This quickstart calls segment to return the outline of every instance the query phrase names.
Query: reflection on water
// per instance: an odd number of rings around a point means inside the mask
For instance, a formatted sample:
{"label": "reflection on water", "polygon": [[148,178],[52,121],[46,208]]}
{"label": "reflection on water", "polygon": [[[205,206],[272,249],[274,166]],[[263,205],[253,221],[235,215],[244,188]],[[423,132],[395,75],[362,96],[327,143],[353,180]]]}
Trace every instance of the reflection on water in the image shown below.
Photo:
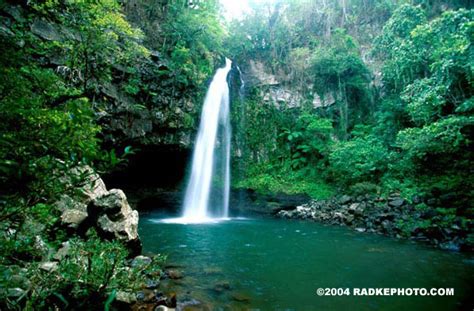
{"label": "reflection on water", "polygon": [[[353,232],[346,228],[320,225],[316,223],[270,219],[233,219],[226,221],[190,225],[156,222],[157,215],[148,215],[140,219],[140,233],[145,251],[169,254],[168,262],[183,273],[184,278],[171,282],[164,282],[162,286],[176,292],[179,300],[197,304],[203,301],[210,309],[229,308],[272,310],[345,310],[349,307],[354,310],[455,310],[462,307],[472,309],[472,301],[468,301],[474,274],[474,259],[464,254],[444,252],[407,241],[400,241],[376,235]],[[355,297],[351,296],[329,297],[316,296],[316,288],[382,288],[455,288],[455,297]]]}

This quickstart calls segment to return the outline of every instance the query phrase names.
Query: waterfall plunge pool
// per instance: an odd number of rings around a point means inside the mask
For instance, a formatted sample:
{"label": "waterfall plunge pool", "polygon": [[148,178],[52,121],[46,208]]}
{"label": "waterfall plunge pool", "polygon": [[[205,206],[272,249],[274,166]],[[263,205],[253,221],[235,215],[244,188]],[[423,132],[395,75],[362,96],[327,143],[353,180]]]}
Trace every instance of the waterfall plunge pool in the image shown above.
{"label": "waterfall plunge pool", "polygon": [[[258,218],[250,219],[230,219],[223,221],[195,224],[163,223],[159,214],[141,215],[139,230],[145,252],[168,254],[168,263],[184,277],[177,280],[164,280],[160,286],[164,291],[175,292],[179,302],[192,306],[199,310],[404,310],[472,310],[473,300],[469,295],[473,292],[474,268],[474,259],[472,255],[442,251],[409,241],[402,241],[373,234],[359,233],[347,228],[321,225],[313,222]],[[454,296],[444,297],[412,296],[375,296],[369,297],[349,296],[321,297],[316,294],[317,288],[454,288]]]}

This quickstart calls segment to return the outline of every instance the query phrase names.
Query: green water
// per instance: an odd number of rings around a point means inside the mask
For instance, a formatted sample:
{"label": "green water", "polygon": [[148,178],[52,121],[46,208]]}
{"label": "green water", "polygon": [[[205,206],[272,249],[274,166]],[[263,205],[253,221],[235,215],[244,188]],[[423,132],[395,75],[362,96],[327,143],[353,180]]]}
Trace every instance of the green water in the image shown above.
{"label": "green water", "polygon": [[[145,251],[169,254],[168,262],[184,274],[181,280],[164,282],[161,288],[177,293],[178,301],[201,302],[198,309],[221,310],[247,309],[258,310],[457,310],[461,309],[472,310],[474,306],[468,295],[473,292],[474,268],[474,259],[468,255],[441,251],[408,241],[401,241],[372,234],[358,233],[346,228],[322,225],[310,222],[269,219],[240,219],[211,224],[191,225],[156,223],[158,215],[141,216],[139,229]],[[455,295],[450,297],[359,297],[351,296],[329,297],[316,295],[316,288],[372,288],[408,288],[454,288]]]}

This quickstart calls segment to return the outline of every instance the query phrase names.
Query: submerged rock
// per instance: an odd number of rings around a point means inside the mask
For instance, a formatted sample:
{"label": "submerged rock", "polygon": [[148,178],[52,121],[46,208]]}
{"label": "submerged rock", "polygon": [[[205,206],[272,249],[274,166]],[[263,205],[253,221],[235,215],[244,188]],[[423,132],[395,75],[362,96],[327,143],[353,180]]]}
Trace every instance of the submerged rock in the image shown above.
{"label": "submerged rock", "polygon": [[182,272],[178,270],[168,270],[166,273],[170,279],[175,279],[173,280],[185,278]]}
{"label": "submerged rock", "polygon": [[230,282],[226,281],[221,281],[217,283],[216,283],[213,289],[214,291],[218,293],[222,293],[223,292],[231,289],[231,287]]}
{"label": "submerged rock", "polygon": [[243,302],[247,303],[251,301],[251,297],[244,293],[236,292],[231,295],[232,299],[239,302]]}

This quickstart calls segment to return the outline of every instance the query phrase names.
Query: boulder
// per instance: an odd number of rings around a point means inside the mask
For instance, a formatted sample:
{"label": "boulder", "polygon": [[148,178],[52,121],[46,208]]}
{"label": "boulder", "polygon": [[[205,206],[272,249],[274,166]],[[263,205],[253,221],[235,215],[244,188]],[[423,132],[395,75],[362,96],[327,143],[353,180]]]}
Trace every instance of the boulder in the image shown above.
{"label": "boulder", "polygon": [[114,189],[107,191],[105,184],[98,174],[89,166],[82,166],[71,169],[66,175],[61,178],[62,182],[73,187],[76,190],[72,193],[63,194],[54,206],[61,212],[61,221],[64,226],[74,232],[82,234],[92,227],[105,238],[119,240],[128,247],[132,254],[138,254],[141,249],[141,244],[139,239],[137,230],[138,224],[138,212],[131,208],[123,191],[118,189]]}
{"label": "boulder", "polygon": [[97,228],[107,235],[121,241],[128,242],[139,239],[137,230],[138,224],[138,212],[132,209],[128,203],[125,195],[122,190],[114,189],[93,201],[93,205],[94,212],[100,215],[97,219]]}
{"label": "boulder", "polygon": [[158,287],[160,283],[160,282],[161,281],[157,280],[148,279],[146,280],[144,285],[146,289],[154,289],[158,288]]}
{"label": "boulder", "polygon": [[40,269],[48,272],[52,272],[58,269],[58,262],[57,262],[47,261],[49,262],[44,262],[39,265],[39,267]]}
{"label": "boulder", "polygon": [[41,19],[35,19],[32,24],[31,27],[31,32],[36,35],[42,38],[43,39],[50,41],[60,41],[62,38],[62,36],[55,25],[45,20]]}
{"label": "boulder", "polygon": [[62,243],[62,246],[61,246],[53,257],[54,259],[59,261],[63,259],[67,256],[69,255],[70,249],[70,242],[68,241]]}
{"label": "boulder", "polygon": [[75,229],[77,229],[80,225],[88,216],[87,212],[83,210],[75,209],[67,209],[62,213],[61,218],[62,223],[67,225],[69,227]]}
{"label": "boulder", "polygon": [[137,301],[137,299],[136,294],[124,291],[121,291],[119,290],[116,295],[116,300],[127,304],[131,304]]}
{"label": "boulder", "polygon": [[342,204],[346,204],[352,201],[352,198],[351,197],[347,195],[343,195],[339,200],[339,203]]}
{"label": "boulder", "polygon": [[134,258],[131,263],[132,268],[135,268],[144,269],[149,266],[152,262],[152,260],[150,257],[139,255]]}
{"label": "boulder", "polygon": [[390,206],[396,208],[398,208],[405,204],[405,200],[403,198],[397,197],[399,198],[394,198],[389,201],[388,204]]}
{"label": "boulder", "polygon": [[355,211],[359,208],[360,204],[361,203],[353,203],[349,206],[348,211],[351,213],[355,213]]}

